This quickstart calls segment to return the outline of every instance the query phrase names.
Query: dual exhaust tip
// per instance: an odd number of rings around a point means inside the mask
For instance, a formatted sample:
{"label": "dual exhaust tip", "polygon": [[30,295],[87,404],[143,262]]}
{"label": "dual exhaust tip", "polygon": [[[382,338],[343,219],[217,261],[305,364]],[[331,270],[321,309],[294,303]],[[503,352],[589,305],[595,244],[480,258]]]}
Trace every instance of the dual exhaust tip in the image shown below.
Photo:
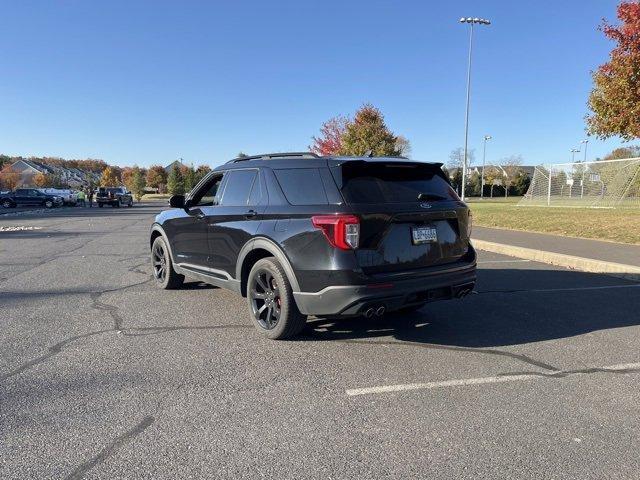
{"label": "dual exhaust tip", "polygon": [[387,308],[383,305],[381,305],[376,307],[374,306],[367,308],[364,312],[364,316],[367,318],[372,318],[374,315],[379,317],[384,315]]}

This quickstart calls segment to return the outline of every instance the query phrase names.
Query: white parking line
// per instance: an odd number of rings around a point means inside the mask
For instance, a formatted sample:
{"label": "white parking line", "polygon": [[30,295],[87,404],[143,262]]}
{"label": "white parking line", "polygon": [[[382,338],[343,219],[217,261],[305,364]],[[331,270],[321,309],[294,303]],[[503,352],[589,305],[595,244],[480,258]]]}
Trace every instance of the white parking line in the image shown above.
{"label": "white parking line", "polygon": [[616,365],[571,371],[571,370],[555,372],[536,372],[532,374],[517,374],[463,379],[459,379],[421,383],[401,384],[360,388],[348,389],[344,392],[349,396],[389,393],[413,390],[468,386],[511,382],[539,380],[561,376],[575,375],[598,372],[616,372],[640,369],[640,363],[617,364]]}

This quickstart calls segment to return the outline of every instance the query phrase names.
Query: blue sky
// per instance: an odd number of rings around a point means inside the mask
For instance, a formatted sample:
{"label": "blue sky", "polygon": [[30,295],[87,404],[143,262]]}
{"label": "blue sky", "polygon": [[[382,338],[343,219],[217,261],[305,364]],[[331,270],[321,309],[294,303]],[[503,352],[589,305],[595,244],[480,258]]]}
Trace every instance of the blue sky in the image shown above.
{"label": "blue sky", "polygon": [[[446,161],[451,150],[463,144],[468,26],[459,24],[460,16],[488,17],[494,24],[476,29],[469,145],[479,154],[485,132],[495,137],[488,146],[487,161],[521,153],[526,164],[570,161],[570,152],[585,136],[583,119],[591,83],[590,71],[606,60],[612,44],[596,29],[602,18],[615,19],[615,0],[463,1],[205,1],[201,2],[83,1],[35,1],[2,2],[3,32],[0,49],[0,154],[98,158],[120,165],[167,164],[179,157],[196,164],[217,165],[241,152],[254,153],[305,149],[323,121],[337,114],[351,114],[365,101],[381,108],[392,131],[410,138],[414,158],[427,161]],[[622,142],[590,140],[589,157],[604,154]]]}

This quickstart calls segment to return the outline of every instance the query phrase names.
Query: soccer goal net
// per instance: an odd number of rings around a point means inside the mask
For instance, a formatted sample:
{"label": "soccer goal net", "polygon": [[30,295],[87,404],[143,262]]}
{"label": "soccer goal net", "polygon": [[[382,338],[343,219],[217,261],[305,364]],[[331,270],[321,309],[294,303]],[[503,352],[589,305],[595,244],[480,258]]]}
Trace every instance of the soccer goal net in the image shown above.
{"label": "soccer goal net", "polygon": [[528,191],[519,203],[520,206],[549,206],[607,208],[640,207],[640,157],[627,159],[540,165],[535,168]]}

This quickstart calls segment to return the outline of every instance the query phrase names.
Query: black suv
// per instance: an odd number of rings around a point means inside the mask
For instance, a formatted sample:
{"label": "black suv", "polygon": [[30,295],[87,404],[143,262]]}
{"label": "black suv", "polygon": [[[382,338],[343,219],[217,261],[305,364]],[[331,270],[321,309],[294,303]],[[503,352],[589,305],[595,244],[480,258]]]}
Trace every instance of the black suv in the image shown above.
{"label": "black suv", "polygon": [[287,338],[301,331],[308,316],[379,316],[391,311],[412,311],[432,301],[463,297],[472,292],[476,278],[476,254],[470,243],[471,217],[468,207],[459,199],[438,163],[423,163],[400,158],[321,157],[308,153],[286,153],[237,158],[210,172],[187,196],[177,195],[170,199],[171,208],[157,215],[151,230],[150,242],[153,273],[159,288],[178,288],[186,276],[235,291],[246,297],[255,327],[270,339]]}
{"label": "black suv", "polygon": [[20,188],[22,189],[17,189],[12,193],[8,193],[0,196],[0,204],[5,208],[12,208],[21,205],[43,206],[47,208],[52,208],[56,206],[60,206],[64,203],[62,197],[50,194],[44,193],[34,188]]}

